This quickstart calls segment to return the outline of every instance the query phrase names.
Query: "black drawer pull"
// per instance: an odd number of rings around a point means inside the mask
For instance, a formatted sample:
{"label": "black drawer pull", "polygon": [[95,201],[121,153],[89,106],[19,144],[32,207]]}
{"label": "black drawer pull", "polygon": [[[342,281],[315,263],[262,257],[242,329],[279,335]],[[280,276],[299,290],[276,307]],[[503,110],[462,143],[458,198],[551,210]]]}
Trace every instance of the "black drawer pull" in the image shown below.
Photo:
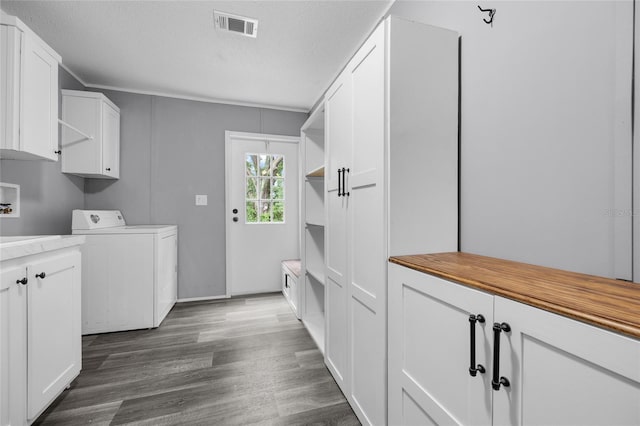
{"label": "black drawer pull", "polygon": [[469,315],[470,333],[470,360],[469,373],[472,377],[476,376],[479,371],[482,375],[486,371],[484,366],[480,364],[476,364],[476,356],[475,349],[476,345],[475,330],[475,326],[476,322],[484,323],[485,319],[483,315],[480,314],[476,315]]}
{"label": "black drawer pull", "polygon": [[41,273],[35,275],[37,279],[38,278],[44,279],[46,276],[45,272],[41,272]]}
{"label": "black drawer pull", "polygon": [[499,370],[500,364],[500,336],[501,332],[510,332],[511,330],[509,324],[502,322],[504,323],[494,323],[493,327],[494,335],[493,369],[492,387],[495,391],[500,390],[501,385],[508,387],[511,385],[508,379],[500,376]]}
{"label": "black drawer pull", "polygon": [[16,281],[17,285],[18,284],[26,285],[28,283],[28,279],[27,277],[23,277],[22,279]]}

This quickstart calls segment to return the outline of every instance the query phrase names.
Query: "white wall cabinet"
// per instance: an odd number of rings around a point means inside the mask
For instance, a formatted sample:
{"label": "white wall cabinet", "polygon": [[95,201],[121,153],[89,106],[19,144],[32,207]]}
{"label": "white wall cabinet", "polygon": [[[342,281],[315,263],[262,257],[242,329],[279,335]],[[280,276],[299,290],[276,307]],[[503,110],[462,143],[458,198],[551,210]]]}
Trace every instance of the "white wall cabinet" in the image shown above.
{"label": "white wall cabinet", "polygon": [[80,131],[79,132],[66,126],[62,128],[62,172],[90,178],[104,178],[119,179],[120,131],[120,109],[101,93],[70,90],[62,90],[62,120]]}
{"label": "white wall cabinet", "polygon": [[28,160],[58,160],[58,140],[58,66],[62,58],[20,20],[0,12],[0,86],[3,93],[0,102],[0,158]]}
{"label": "white wall cabinet", "polygon": [[[635,339],[514,301],[493,295],[398,265],[390,264],[389,272],[389,424],[400,425],[430,424],[567,425],[640,424],[640,341]],[[498,364],[495,364],[496,346],[494,324],[507,325],[509,330],[499,332]],[[493,389],[492,380],[497,365],[497,379],[505,378],[510,384]],[[472,376],[469,369],[482,364],[485,371]],[[484,322],[470,322],[470,315],[483,315]],[[471,364],[471,352],[475,348],[475,362]],[[471,341],[471,329],[476,341]]]}
{"label": "white wall cabinet", "polygon": [[79,373],[81,368],[81,302],[80,298],[81,272],[81,257],[79,248],[73,247],[11,260],[2,263],[0,291],[0,425],[26,425],[34,421],[59,394],[64,390]]}
{"label": "white wall cabinet", "polygon": [[302,272],[299,282],[299,316],[322,353],[325,351],[325,205],[325,135],[324,131],[325,117],[324,105],[320,104],[301,128],[302,188],[301,213],[302,219],[301,239],[301,256]]}
{"label": "white wall cabinet", "polygon": [[387,260],[390,255],[457,250],[458,100],[458,36],[455,32],[391,17],[384,20],[358,51],[325,96],[326,173],[326,290],[325,294],[326,340],[325,362],[363,424],[386,424]]}

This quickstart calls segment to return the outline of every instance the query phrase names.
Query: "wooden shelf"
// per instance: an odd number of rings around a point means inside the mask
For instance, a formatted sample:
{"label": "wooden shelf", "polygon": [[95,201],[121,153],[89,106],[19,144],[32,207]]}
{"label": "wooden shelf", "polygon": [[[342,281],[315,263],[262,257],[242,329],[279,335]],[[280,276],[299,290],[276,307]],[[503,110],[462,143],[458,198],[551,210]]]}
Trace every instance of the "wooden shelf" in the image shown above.
{"label": "wooden shelf", "polygon": [[640,285],[633,283],[488,257],[459,252],[451,253],[399,256],[390,258],[390,262],[433,275],[519,302],[637,338],[640,338]]}
{"label": "wooden shelf", "polygon": [[323,178],[325,175],[325,166],[321,166],[311,171],[305,176],[308,178]]}

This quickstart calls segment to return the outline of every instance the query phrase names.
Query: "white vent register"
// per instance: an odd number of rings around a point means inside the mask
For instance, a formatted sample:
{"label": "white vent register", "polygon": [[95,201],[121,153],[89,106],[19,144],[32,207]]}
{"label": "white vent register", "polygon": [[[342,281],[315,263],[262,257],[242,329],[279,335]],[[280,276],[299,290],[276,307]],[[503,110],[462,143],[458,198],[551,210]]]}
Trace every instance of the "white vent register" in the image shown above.
{"label": "white vent register", "polygon": [[223,31],[228,31],[255,38],[257,36],[258,22],[257,20],[214,10],[214,21],[216,29]]}

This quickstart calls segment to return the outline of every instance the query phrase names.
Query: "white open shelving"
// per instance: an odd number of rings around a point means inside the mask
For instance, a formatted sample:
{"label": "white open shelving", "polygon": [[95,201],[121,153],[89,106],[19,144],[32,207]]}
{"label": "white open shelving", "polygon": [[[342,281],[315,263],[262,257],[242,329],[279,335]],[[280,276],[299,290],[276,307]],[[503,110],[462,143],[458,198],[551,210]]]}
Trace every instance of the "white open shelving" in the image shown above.
{"label": "white open shelving", "polygon": [[325,327],[324,303],[325,299],[325,264],[324,260],[325,252],[325,217],[324,196],[325,192],[324,165],[325,161],[324,138],[324,106],[320,105],[310,116],[301,129],[302,155],[302,223],[301,237],[302,259],[301,289],[302,321],[322,353],[324,353]]}
{"label": "white open shelving", "polygon": [[20,186],[15,184],[0,182],[0,218],[16,218],[20,217]]}

